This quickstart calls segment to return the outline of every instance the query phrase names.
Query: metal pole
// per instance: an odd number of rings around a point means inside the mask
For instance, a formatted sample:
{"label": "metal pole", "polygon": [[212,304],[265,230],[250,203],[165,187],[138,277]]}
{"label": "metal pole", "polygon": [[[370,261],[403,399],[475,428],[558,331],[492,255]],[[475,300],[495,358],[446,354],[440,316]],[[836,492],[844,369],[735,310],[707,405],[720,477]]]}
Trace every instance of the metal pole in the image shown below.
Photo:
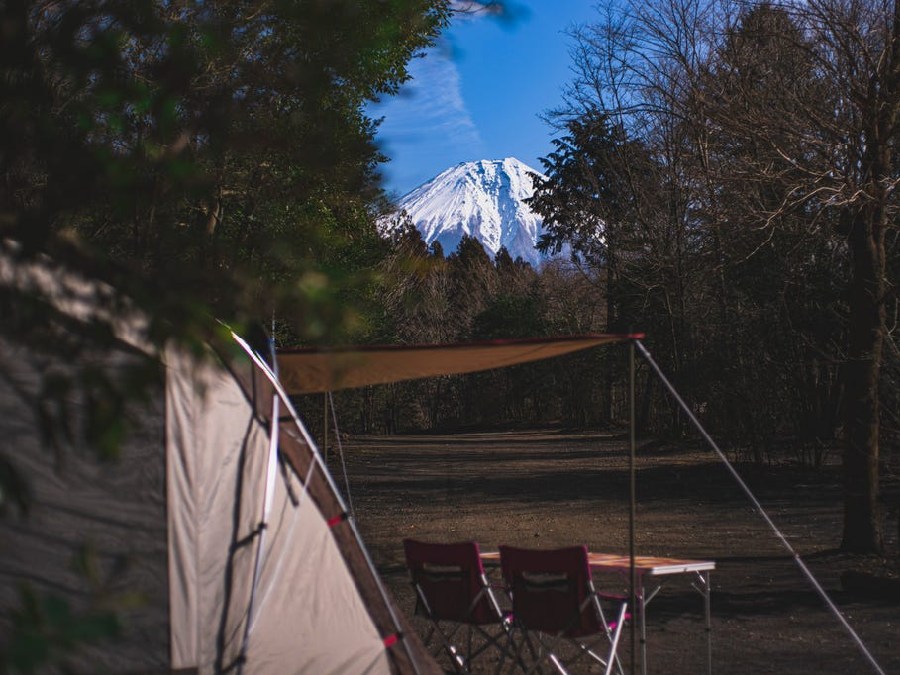
{"label": "metal pole", "polygon": [[322,445],[326,465],[328,461],[328,428],[329,424],[328,415],[328,392],[323,395],[324,400],[323,421],[323,443]]}
{"label": "metal pole", "polygon": [[[254,561],[250,593],[247,608],[247,616],[237,671],[239,675],[243,674],[249,647],[249,642],[256,618],[256,601],[266,540],[268,522],[272,507],[276,475],[276,470],[278,465],[280,402],[278,391],[273,391],[272,414],[270,424],[269,445],[266,462],[266,474],[262,502],[262,511],[256,533],[258,538]],[[270,337],[269,345],[273,371],[277,377],[277,361],[275,349],[274,337]]]}
{"label": "metal pole", "polygon": [[712,645],[711,622],[711,602],[710,598],[711,590],[710,571],[701,573],[704,592],[704,601],[705,625],[707,640],[707,675],[712,675]]}
{"label": "metal pole", "polygon": [[[635,536],[636,504],[636,430],[635,407],[635,345],[633,339],[629,344],[629,507],[629,602],[633,612],[638,613],[636,601]],[[636,654],[636,625],[634,619],[630,623],[631,645],[631,674],[635,674]],[[644,665],[642,661],[642,669]]]}

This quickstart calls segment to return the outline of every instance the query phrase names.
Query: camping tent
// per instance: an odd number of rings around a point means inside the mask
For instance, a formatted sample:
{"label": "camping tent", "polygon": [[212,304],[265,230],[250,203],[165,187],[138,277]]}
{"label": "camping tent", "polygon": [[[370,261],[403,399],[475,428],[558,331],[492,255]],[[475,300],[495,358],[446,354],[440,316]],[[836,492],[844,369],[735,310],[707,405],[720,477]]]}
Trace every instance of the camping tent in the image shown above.
{"label": "camping tent", "polygon": [[[72,448],[57,457],[46,448],[38,402],[47,376],[71,372],[66,357],[3,342],[4,361],[0,381],[0,431],[8,455],[34,491],[29,517],[0,519],[0,626],[8,649],[25,589],[66,602],[76,613],[99,605],[118,607],[124,622],[122,634],[110,643],[81,646],[70,662],[76,671],[139,672],[353,673],[440,672],[386,593],[320,455],[268,364],[238,337],[230,354],[197,356],[172,347],[158,355],[162,377],[156,395],[131,410],[140,423],[124,444],[120,462],[103,462],[84,449]],[[295,352],[278,358],[292,392],[329,390],[428,375],[468,372],[544,358],[620,339],[609,335],[575,339],[506,341],[455,346]],[[153,350],[141,338],[139,315],[108,313],[110,289],[75,279],[46,262],[25,264],[0,254],[0,287],[21,289],[42,297],[70,320],[86,324],[101,319],[114,325],[118,347],[94,358],[107,369],[123,371]],[[87,424],[89,401],[73,393],[65,398],[76,423]]]}
{"label": "camping tent", "polygon": [[[36,612],[51,623],[63,602],[76,614],[97,606],[118,608],[124,624],[121,635],[109,642],[79,648],[69,662],[76,672],[141,672],[351,673],[440,672],[388,598],[319,455],[264,362],[241,340],[226,358],[210,353],[203,358],[172,348],[158,355],[163,376],[154,396],[131,409],[140,423],[122,447],[120,462],[102,462],[83,448],[71,447],[58,456],[47,448],[39,403],[41,387],[72,370],[65,357],[2,341],[3,366],[0,381],[0,432],[6,454],[34,492],[29,516],[6,515],[0,522],[0,645],[9,653],[23,646],[22,624],[31,619],[20,611],[28,592],[39,599]],[[87,324],[99,318],[112,319],[120,347],[92,358],[109,370],[123,372],[150,347],[140,341],[139,319],[102,316],[110,290],[69,277],[49,264],[22,264],[0,255],[0,285],[41,296],[71,320]],[[73,392],[63,400],[76,424],[87,424],[89,402]]]}

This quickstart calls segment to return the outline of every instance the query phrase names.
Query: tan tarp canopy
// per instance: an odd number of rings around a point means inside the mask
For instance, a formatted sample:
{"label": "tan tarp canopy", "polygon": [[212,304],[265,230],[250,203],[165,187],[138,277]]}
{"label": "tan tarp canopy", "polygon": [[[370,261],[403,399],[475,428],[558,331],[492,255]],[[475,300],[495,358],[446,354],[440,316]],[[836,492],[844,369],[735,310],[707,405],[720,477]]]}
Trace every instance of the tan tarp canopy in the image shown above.
{"label": "tan tarp canopy", "polygon": [[602,345],[643,338],[638,334],[592,334],[579,336],[548,338],[484,341],[443,345],[397,345],[324,349],[297,349],[280,351],[277,357],[280,382],[288,394],[295,395],[316,393],[437,376],[470,373],[550,358]]}

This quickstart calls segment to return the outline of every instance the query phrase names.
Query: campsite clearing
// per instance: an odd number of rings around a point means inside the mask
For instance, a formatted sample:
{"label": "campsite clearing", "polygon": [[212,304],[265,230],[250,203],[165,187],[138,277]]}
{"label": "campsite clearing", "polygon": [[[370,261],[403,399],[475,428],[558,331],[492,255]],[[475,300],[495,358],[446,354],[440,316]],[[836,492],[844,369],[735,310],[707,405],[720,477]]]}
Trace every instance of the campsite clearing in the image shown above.
{"label": "campsite clearing", "polygon": [[[547,548],[585,542],[592,551],[628,553],[628,448],[624,438],[606,434],[536,431],[481,434],[351,437],[344,447],[357,523],[372,556],[403,611],[411,614],[413,598],[404,566],[401,541],[405,536],[436,541],[476,540],[487,550],[502,543]],[[700,446],[653,444],[638,451],[636,553],[717,561],[712,578],[713,672],[731,675],[816,672],[820,675],[873,672],[843,628],[830,613],[714,455]],[[896,510],[889,511],[886,527],[888,559],[838,553],[841,527],[841,495],[839,466],[807,471],[789,463],[764,469],[739,464],[739,471],[887,673],[900,671],[900,600],[843,589],[841,574],[850,571],[897,576]],[[672,581],[652,602],[648,610],[648,672],[697,673],[706,670],[702,600],[688,584]],[[338,483],[342,483],[339,459],[332,455],[330,463]],[[603,588],[622,591],[624,580],[609,579]],[[627,665],[630,651],[627,635],[620,651]]]}

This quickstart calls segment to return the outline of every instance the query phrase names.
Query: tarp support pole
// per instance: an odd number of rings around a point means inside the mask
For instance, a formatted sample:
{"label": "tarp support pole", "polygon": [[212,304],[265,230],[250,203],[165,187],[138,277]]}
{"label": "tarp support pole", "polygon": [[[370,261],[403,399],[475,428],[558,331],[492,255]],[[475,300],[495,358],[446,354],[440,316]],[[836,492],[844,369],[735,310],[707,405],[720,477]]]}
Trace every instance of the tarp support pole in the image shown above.
{"label": "tarp support pole", "polygon": [[[635,592],[636,586],[635,549],[636,493],[636,416],[635,393],[635,340],[630,340],[629,345],[629,508],[629,602],[632,612],[636,617],[638,610]],[[637,631],[636,622],[634,618],[630,623],[631,649],[631,674],[635,673],[637,647],[636,641]]]}
{"label": "tarp support pole", "polygon": [[329,408],[328,403],[329,393],[325,392],[323,395],[324,402],[323,421],[323,443],[322,445],[325,462],[327,465],[329,452],[328,437],[328,430],[329,422],[328,418],[329,414]]}

